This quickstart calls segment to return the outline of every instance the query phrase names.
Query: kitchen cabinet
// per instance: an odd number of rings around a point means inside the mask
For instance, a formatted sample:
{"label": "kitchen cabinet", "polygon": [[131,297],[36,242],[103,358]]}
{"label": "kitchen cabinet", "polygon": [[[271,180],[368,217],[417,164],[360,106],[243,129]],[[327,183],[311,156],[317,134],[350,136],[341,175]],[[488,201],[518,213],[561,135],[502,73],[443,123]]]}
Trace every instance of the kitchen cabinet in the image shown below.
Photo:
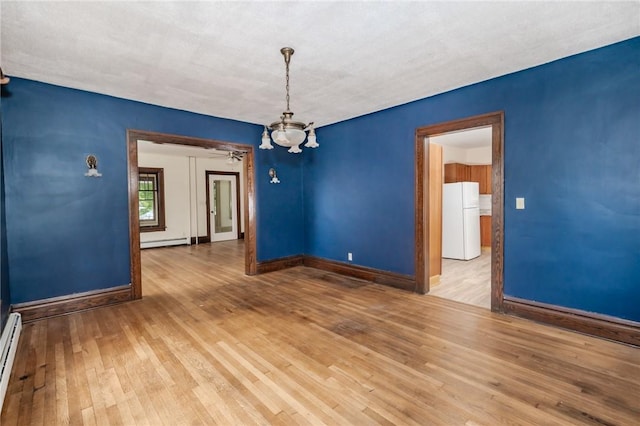
{"label": "kitchen cabinet", "polygon": [[484,178],[485,186],[486,191],[485,194],[492,194],[492,182],[493,184],[492,177],[492,166],[490,165],[485,165],[484,168],[485,174]]}
{"label": "kitchen cabinet", "polygon": [[492,237],[491,228],[491,216],[480,216],[480,225],[481,247],[491,247],[491,241]]}
{"label": "kitchen cabinet", "polygon": [[474,165],[470,167],[470,181],[479,183],[479,190],[480,194],[492,194],[491,169],[492,169],[490,165]]}
{"label": "kitchen cabinet", "polygon": [[445,183],[452,183],[459,182],[470,181],[470,166],[465,164],[457,163],[450,163],[445,165]]}
{"label": "kitchen cabinet", "polygon": [[477,182],[479,185],[479,190],[480,194],[492,194],[492,165],[469,165],[458,163],[450,163],[445,165],[445,183],[466,182]]}

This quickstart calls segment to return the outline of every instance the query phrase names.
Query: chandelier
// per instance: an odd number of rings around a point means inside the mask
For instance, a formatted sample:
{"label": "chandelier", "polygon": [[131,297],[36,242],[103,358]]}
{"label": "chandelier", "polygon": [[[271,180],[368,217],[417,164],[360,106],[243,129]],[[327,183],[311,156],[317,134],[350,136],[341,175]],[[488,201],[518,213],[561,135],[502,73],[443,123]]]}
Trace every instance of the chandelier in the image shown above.
{"label": "chandelier", "polygon": [[[262,135],[262,142],[259,147],[261,149],[274,149],[271,140],[278,145],[289,148],[288,152],[293,153],[301,153],[300,145],[307,137],[307,143],[303,146],[311,148],[316,148],[320,145],[316,142],[316,137],[312,122],[307,125],[301,122],[294,121],[292,117],[294,113],[290,111],[289,78],[289,67],[290,59],[295,50],[289,47],[285,47],[280,50],[284,58],[286,69],[286,109],[281,117],[279,121],[274,122],[264,128]],[[272,130],[270,138],[268,130]]]}

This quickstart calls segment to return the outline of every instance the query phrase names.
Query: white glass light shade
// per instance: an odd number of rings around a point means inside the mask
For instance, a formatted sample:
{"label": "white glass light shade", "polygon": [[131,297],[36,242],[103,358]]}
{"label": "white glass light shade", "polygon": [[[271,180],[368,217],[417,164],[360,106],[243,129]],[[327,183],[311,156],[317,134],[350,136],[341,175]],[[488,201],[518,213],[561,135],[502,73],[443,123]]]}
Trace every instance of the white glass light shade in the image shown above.
{"label": "white glass light shade", "polygon": [[283,130],[273,130],[271,134],[273,141],[277,144],[281,146],[288,147],[297,146],[301,144],[304,140],[306,138],[306,134],[303,130],[290,128]]}
{"label": "white glass light shade", "polygon": [[309,131],[307,142],[304,147],[315,148],[319,147],[319,145],[316,140],[316,136],[314,128],[311,128]]}
{"label": "white glass light shade", "polygon": [[273,145],[271,145],[270,140],[270,138],[267,129],[265,128],[262,134],[261,144],[259,146],[260,149],[274,149]]}

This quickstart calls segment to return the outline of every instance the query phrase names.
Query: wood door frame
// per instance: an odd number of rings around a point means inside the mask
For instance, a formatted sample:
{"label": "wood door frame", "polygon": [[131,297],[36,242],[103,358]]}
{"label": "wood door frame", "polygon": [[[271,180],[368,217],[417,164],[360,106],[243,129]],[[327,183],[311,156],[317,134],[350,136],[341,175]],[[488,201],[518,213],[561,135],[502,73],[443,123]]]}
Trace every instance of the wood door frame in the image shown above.
{"label": "wood door frame", "polygon": [[131,299],[140,299],[142,295],[140,233],[138,206],[138,140],[144,140],[162,144],[171,144],[210,148],[227,151],[241,151],[245,153],[243,163],[244,185],[245,253],[245,275],[257,275],[256,242],[256,196],[254,172],[254,149],[252,145],[234,143],[209,139],[198,138],[138,130],[127,129],[129,210],[130,255],[131,273]]}
{"label": "wood door frame", "polygon": [[214,175],[221,175],[234,176],[236,180],[236,200],[237,226],[237,239],[241,239],[241,225],[240,190],[240,172],[219,171],[215,171],[205,170],[206,189],[207,229],[207,236],[210,242],[213,242],[211,231],[211,217],[210,191],[209,176]]}
{"label": "wood door frame", "polygon": [[428,151],[425,147],[425,138],[455,131],[490,125],[492,129],[492,212],[491,277],[491,310],[497,312],[504,312],[503,270],[504,256],[504,111],[499,111],[418,128],[415,132],[415,260],[415,272],[416,292],[422,294],[429,293],[429,266],[425,260],[429,258],[428,238],[429,234],[428,224],[429,212],[429,189],[425,182],[429,165]]}

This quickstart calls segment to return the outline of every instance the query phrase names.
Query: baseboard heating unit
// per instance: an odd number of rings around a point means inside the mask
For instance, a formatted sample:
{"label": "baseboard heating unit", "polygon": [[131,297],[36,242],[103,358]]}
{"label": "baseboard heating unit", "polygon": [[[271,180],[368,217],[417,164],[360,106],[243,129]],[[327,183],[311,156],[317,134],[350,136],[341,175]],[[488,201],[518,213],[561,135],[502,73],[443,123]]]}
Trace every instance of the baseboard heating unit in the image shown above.
{"label": "baseboard heating unit", "polygon": [[15,356],[22,327],[21,315],[17,313],[12,313],[9,317],[1,336],[0,345],[0,412],[1,412],[10,377]]}
{"label": "baseboard heating unit", "polygon": [[187,237],[181,237],[183,238],[171,239],[164,239],[151,241],[141,242],[141,249],[161,247],[171,246],[178,245],[189,245],[191,240]]}

